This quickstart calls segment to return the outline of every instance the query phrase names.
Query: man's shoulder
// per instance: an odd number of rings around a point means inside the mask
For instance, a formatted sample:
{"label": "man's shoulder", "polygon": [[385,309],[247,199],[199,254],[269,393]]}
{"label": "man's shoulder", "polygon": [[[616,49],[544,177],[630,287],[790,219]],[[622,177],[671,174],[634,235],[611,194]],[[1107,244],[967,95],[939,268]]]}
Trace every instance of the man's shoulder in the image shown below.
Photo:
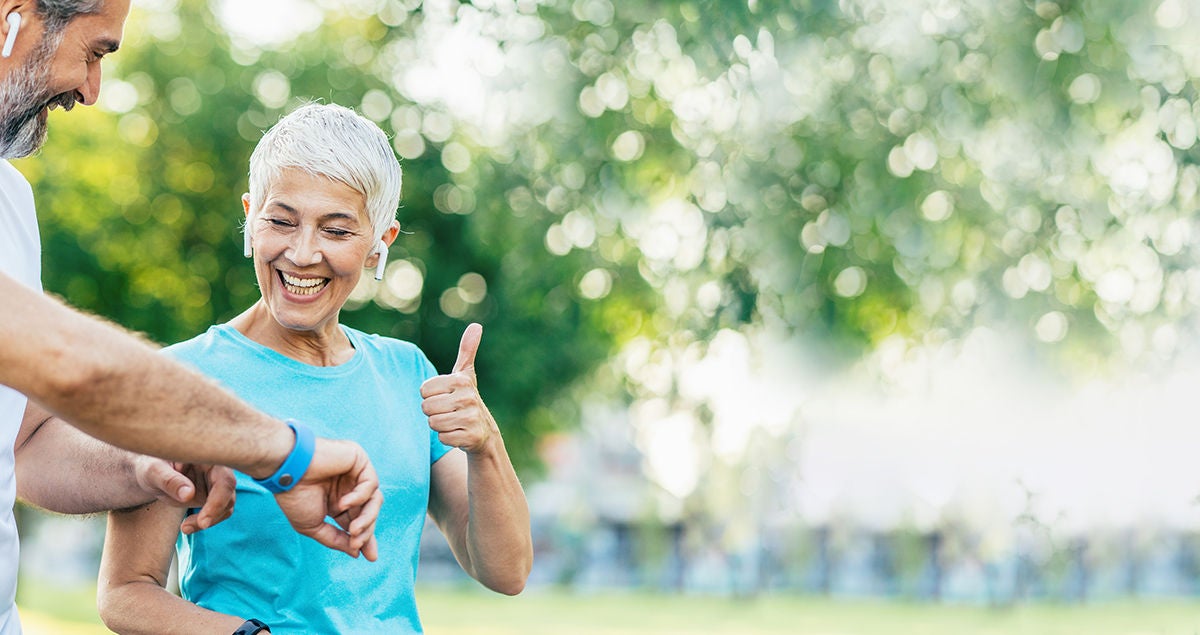
{"label": "man's shoulder", "polygon": [[28,185],[28,181],[21,172],[6,159],[0,159],[0,180],[6,183],[10,181],[22,183]]}
{"label": "man's shoulder", "polygon": [[0,159],[0,192],[5,192],[9,197],[18,196],[29,199],[30,203],[32,202],[32,188],[29,182],[23,174],[7,160]]}

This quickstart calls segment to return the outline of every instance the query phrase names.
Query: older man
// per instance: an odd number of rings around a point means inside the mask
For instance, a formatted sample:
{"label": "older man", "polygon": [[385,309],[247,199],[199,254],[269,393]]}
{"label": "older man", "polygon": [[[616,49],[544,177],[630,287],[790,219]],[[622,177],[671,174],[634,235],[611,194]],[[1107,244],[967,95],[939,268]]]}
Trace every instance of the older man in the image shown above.
{"label": "older man", "polygon": [[[93,437],[133,452],[197,464],[223,464],[246,473],[271,490],[295,529],[333,548],[375,559],[374,525],[382,499],[373,467],[358,444],[314,438],[301,422],[281,422],[256,411],[197,374],[157,354],[153,347],[114,326],[81,314],[40,293],[40,245],[31,189],[25,179],[6,161],[0,160],[0,351],[0,543],[0,635],[20,633],[14,602],[18,544],[12,509],[17,491],[37,504],[67,512],[92,511],[141,504],[157,496],[187,500],[193,489],[167,468],[89,438]],[[99,94],[101,58],[119,48],[130,0],[0,0],[0,158],[16,158],[35,152],[44,141],[48,109],[94,104]],[[71,423],[72,427],[48,421],[50,412]],[[332,516],[342,529],[324,521]]]}

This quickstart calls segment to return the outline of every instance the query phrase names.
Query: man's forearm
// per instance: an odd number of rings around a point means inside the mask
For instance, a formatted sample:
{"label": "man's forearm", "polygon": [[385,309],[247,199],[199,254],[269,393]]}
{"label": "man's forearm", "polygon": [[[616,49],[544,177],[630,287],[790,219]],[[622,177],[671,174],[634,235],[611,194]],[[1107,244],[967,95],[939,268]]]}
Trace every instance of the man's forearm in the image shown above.
{"label": "man's forearm", "polygon": [[0,350],[0,382],[24,393],[90,435],[131,451],[183,462],[224,464],[259,478],[270,475],[283,461],[295,441],[290,430],[279,421],[258,412],[206,378],[156,352],[152,346],[115,326],[82,314],[42,294],[24,287],[7,276],[0,275]]}

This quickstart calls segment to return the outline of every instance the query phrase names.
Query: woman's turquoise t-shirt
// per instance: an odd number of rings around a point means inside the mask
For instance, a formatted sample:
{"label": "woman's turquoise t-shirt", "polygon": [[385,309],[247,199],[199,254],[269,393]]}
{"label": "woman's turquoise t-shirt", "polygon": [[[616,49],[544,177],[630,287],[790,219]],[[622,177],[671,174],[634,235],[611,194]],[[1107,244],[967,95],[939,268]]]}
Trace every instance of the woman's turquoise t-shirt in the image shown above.
{"label": "woman's turquoise t-shirt", "polygon": [[319,437],[354,440],[365,449],[376,468],[385,500],[376,528],[380,559],[374,563],[333,551],[294,531],[269,492],[243,474],[237,474],[237,498],[233,516],[213,528],[180,538],[177,545],[182,596],[210,610],[266,621],[275,635],[325,633],[422,633],[414,595],[419,545],[427,509],[431,465],[449,450],[429,427],[421,408],[420,383],[437,373],[416,345],[343,327],[356,350],[352,360],[334,367],[309,366],[255,343],[230,326],[218,324],[196,338],[167,348],[169,354],[211,377],[255,407],[280,419],[294,418],[310,426]]}

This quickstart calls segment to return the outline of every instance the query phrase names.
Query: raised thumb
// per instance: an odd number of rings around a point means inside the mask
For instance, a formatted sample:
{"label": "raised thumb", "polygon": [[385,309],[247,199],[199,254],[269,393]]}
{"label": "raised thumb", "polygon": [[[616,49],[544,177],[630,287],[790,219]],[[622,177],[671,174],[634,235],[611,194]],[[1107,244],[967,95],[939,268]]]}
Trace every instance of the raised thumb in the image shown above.
{"label": "raised thumb", "polygon": [[471,323],[466,328],[461,339],[458,354],[453,368],[451,372],[456,373],[469,369],[474,370],[475,359],[482,337],[482,326],[477,323]]}

